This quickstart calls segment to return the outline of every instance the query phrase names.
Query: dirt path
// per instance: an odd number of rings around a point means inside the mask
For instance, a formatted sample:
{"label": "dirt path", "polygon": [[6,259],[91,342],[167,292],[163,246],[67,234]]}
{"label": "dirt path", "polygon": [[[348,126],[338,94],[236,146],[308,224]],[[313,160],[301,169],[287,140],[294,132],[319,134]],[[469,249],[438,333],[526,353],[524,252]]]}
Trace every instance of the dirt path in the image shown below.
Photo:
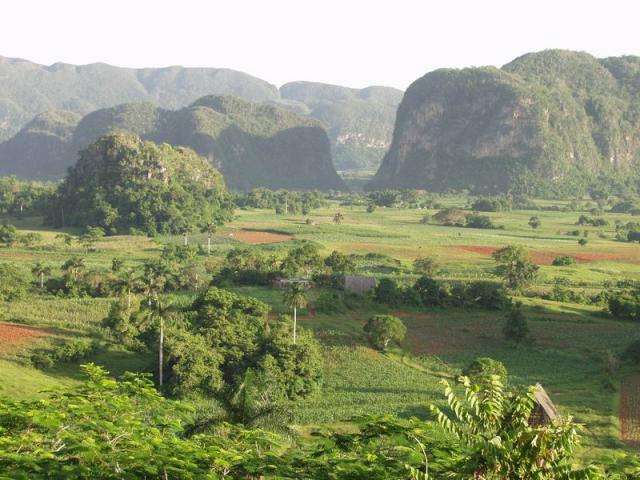
{"label": "dirt path", "polygon": [[640,447],[640,374],[635,374],[624,379],[621,384],[620,395],[619,415],[620,419],[620,430],[621,440],[630,446]]}

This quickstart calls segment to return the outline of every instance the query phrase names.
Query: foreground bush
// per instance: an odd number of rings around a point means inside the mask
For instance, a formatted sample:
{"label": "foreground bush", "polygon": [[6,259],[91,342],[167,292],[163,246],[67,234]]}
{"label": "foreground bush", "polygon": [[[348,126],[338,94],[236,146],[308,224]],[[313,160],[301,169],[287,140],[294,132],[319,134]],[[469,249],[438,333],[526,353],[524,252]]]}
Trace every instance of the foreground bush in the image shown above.
{"label": "foreground bush", "polygon": [[[190,411],[182,404],[163,398],[144,377],[127,374],[121,382],[109,377],[104,370],[92,365],[84,367],[89,379],[76,389],[54,395],[51,399],[25,402],[13,402],[6,400],[0,401],[0,477],[16,479],[102,479],[221,478],[230,473],[233,478],[247,478],[252,471],[259,456],[258,451],[267,452],[272,443],[269,436],[259,431],[246,432],[239,429],[232,429],[228,438],[210,435],[185,437],[185,427],[190,419]],[[263,472],[268,470],[268,461],[260,461]]]}
{"label": "foreground bush", "polygon": [[16,402],[0,399],[0,478],[40,480],[49,479],[332,479],[339,480],[372,479],[419,479],[548,480],[612,478],[637,478],[637,463],[623,466],[611,465],[612,470],[629,472],[629,476],[604,477],[593,469],[578,471],[571,468],[572,456],[578,441],[577,427],[568,419],[559,419],[547,425],[530,425],[529,419],[534,403],[533,391],[506,392],[497,376],[489,377],[480,385],[472,385],[464,378],[465,396],[460,400],[449,386],[445,391],[451,414],[431,406],[437,423],[415,419],[405,420],[389,416],[356,419],[354,430],[336,432],[326,428],[296,441],[285,443],[276,435],[226,424],[203,430],[192,410],[183,403],[164,399],[143,376],[126,374],[117,382],[98,366],[83,366],[88,378],[84,383],[67,392],[57,393],[47,400]]}

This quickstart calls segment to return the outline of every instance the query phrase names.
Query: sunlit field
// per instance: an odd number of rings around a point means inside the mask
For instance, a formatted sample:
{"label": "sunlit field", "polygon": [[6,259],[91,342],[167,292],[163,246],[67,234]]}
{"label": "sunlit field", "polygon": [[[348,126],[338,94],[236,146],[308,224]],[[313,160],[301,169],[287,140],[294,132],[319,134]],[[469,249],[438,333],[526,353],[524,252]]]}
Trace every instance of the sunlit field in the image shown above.
{"label": "sunlit field", "polygon": [[[322,345],[325,371],[321,394],[291,404],[297,429],[304,433],[310,426],[347,424],[353,416],[388,413],[426,418],[429,403],[443,404],[441,380],[454,380],[475,357],[491,357],[505,363],[513,385],[542,383],[564,414],[572,414],[584,427],[583,458],[594,456],[606,449],[625,447],[619,439],[618,402],[620,382],[634,370],[626,365],[613,377],[602,366],[605,355],[622,352],[631,341],[640,337],[636,324],[613,320],[598,306],[548,301],[534,295],[521,298],[535,342],[516,348],[501,336],[504,312],[457,308],[392,308],[364,299],[344,312],[329,314],[314,312],[313,301],[322,292],[316,289],[310,292],[310,307],[301,311],[301,324],[314,332]],[[438,279],[450,281],[483,279],[497,281],[493,251],[506,245],[524,245],[540,268],[540,276],[531,292],[549,291],[558,277],[568,279],[575,288],[594,293],[621,280],[640,280],[640,245],[615,241],[615,221],[630,222],[630,215],[604,213],[608,227],[576,227],[579,212],[523,210],[487,214],[500,229],[487,230],[423,224],[420,219],[436,210],[380,208],[368,214],[363,207],[344,207],[335,203],[306,215],[279,215],[267,210],[237,210],[235,220],[217,231],[213,239],[212,258],[199,257],[215,265],[232,247],[243,246],[283,256],[290,247],[306,240],[317,243],[325,257],[334,250],[354,254],[380,253],[401,261],[396,271],[369,273],[378,276],[391,276],[403,283],[416,278],[410,265],[419,256],[435,256],[441,265]],[[44,396],[49,389],[74,385],[79,379],[79,365],[72,364],[41,370],[29,364],[30,352],[67,338],[103,339],[101,321],[107,314],[111,298],[67,298],[41,294],[35,283],[28,298],[0,304],[0,321],[43,328],[47,335],[0,348],[0,394],[16,398]],[[24,232],[37,231],[43,238],[31,247],[0,248],[0,261],[17,263],[27,272],[37,260],[46,263],[57,274],[63,261],[80,254],[88,266],[107,270],[116,256],[132,266],[159,255],[165,243],[183,244],[183,237],[118,236],[101,239],[90,252],[77,243],[66,245],[57,232],[41,227],[39,219],[5,219]],[[391,313],[403,319],[409,331],[401,346],[384,353],[371,349],[361,328],[368,318],[376,313]],[[103,341],[98,352],[89,359],[118,374],[126,370],[147,371],[152,368],[146,356]],[[231,287],[234,292],[255,297],[271,305],[274,314],[286,313],[280,292],[269,287]],[[574,266],[552,267],[553,258],[566,255],[577,259]],[[466,199],[446,196],[445,205],[466,207]],[[206,234],[188,235],[190,245],[206,244]],[[185,305],[194,298],[195,293],[172,295]],[[533,230],[527,223],[532,215],[539,216],[542,226]],[[345,217],[339,225],[332,220],[337,211]],[[577,244],[586,229],[588,242],[584,246]],[[566,234],[579,228],[580,237]]]}

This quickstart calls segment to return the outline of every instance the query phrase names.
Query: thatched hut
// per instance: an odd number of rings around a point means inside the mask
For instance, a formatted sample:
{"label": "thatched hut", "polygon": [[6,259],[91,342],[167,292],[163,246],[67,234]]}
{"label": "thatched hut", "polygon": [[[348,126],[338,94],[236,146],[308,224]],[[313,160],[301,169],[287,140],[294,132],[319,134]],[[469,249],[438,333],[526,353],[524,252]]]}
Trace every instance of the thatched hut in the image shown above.
{"label": "thatched hut", "polygon": [[533,395],[535,400],[535,404],[532,410],[528,421],[530,426],[540,426],[549,424],[559,417],[559,413],[556,407],[544,389],[541,384],[537,383],[534,388]]}

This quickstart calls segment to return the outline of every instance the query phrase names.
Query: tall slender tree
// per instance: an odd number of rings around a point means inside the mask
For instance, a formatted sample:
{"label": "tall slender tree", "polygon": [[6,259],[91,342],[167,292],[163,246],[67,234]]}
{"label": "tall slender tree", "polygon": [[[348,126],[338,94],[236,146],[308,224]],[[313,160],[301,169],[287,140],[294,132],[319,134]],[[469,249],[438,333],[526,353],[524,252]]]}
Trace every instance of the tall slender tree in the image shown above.
{"label": "tall slender tree", "polygon": [[78,256],[74,256],[65,262],[61,268],[64,274],[70,276],[75,282],[78,278],[79,273],[87,267],[83,258]]}
{"label": "tall slender tree", "polygon": [[207,254],[210,255],[211,251],[211,243],[212,237],[216,232],[217,228],[217,224],[215,222],[211,221],[206,223],[201,227],[201,233],[206,233],[207,235]]}
{"label": "tall slender tree", "polygon": [[181,230],[181,232],[183,236],[183,242],[184,246],[188,246],[188,236],[192,233],[193,229],[191,225],[185,225]]}
{"label": "tall slender tree", "polygon": [[164,351],[165,329],[165,325],[172,313],[176,310],[174,305],[170,302],[161,300],[159,296],[156,296],[154,300],[144,311],[142,318],[144,323],[150,324],[158,328],[158,383],[159,387],[162,387],[164,383],[164,374],[163,370],[164,364]]}
{"label": "tall slender tree", "polygon": [[116,290],[123,294],[127,294],[127,308],[130,309],[131,307],[132,294],[140,285],[140,278],[135,270],[129,267],[128,269],[120,271],[118,277],[116,278],[115,285]]}
{"label": "tall slender tree", "polygon": [[51,275],[51,267],[46,265],[42,262],[38,262],[34,264],[31,270],[34,276],[36,276],[39,280],[41,290],[44,289],[44,284],[45,276]]}
{"label": "tall slender tree", "polygon": [[143,289],[147,299],[147,305],[151,306],[154,299],[157,299],[159,294],[164,288],[167,278],[167,272],[163,265],[158,262],[147,262],[144,266],[144,270],[142,280]]}
{"label": "tall slender tree", "polygon": [[296,345],[297,325],[297,309],[305,307],[307,304],[307,299],[305,286],[301,283],[292,283],[285,291],[283,295],[283,302],[289,307],[293,309],[293,344]]}

